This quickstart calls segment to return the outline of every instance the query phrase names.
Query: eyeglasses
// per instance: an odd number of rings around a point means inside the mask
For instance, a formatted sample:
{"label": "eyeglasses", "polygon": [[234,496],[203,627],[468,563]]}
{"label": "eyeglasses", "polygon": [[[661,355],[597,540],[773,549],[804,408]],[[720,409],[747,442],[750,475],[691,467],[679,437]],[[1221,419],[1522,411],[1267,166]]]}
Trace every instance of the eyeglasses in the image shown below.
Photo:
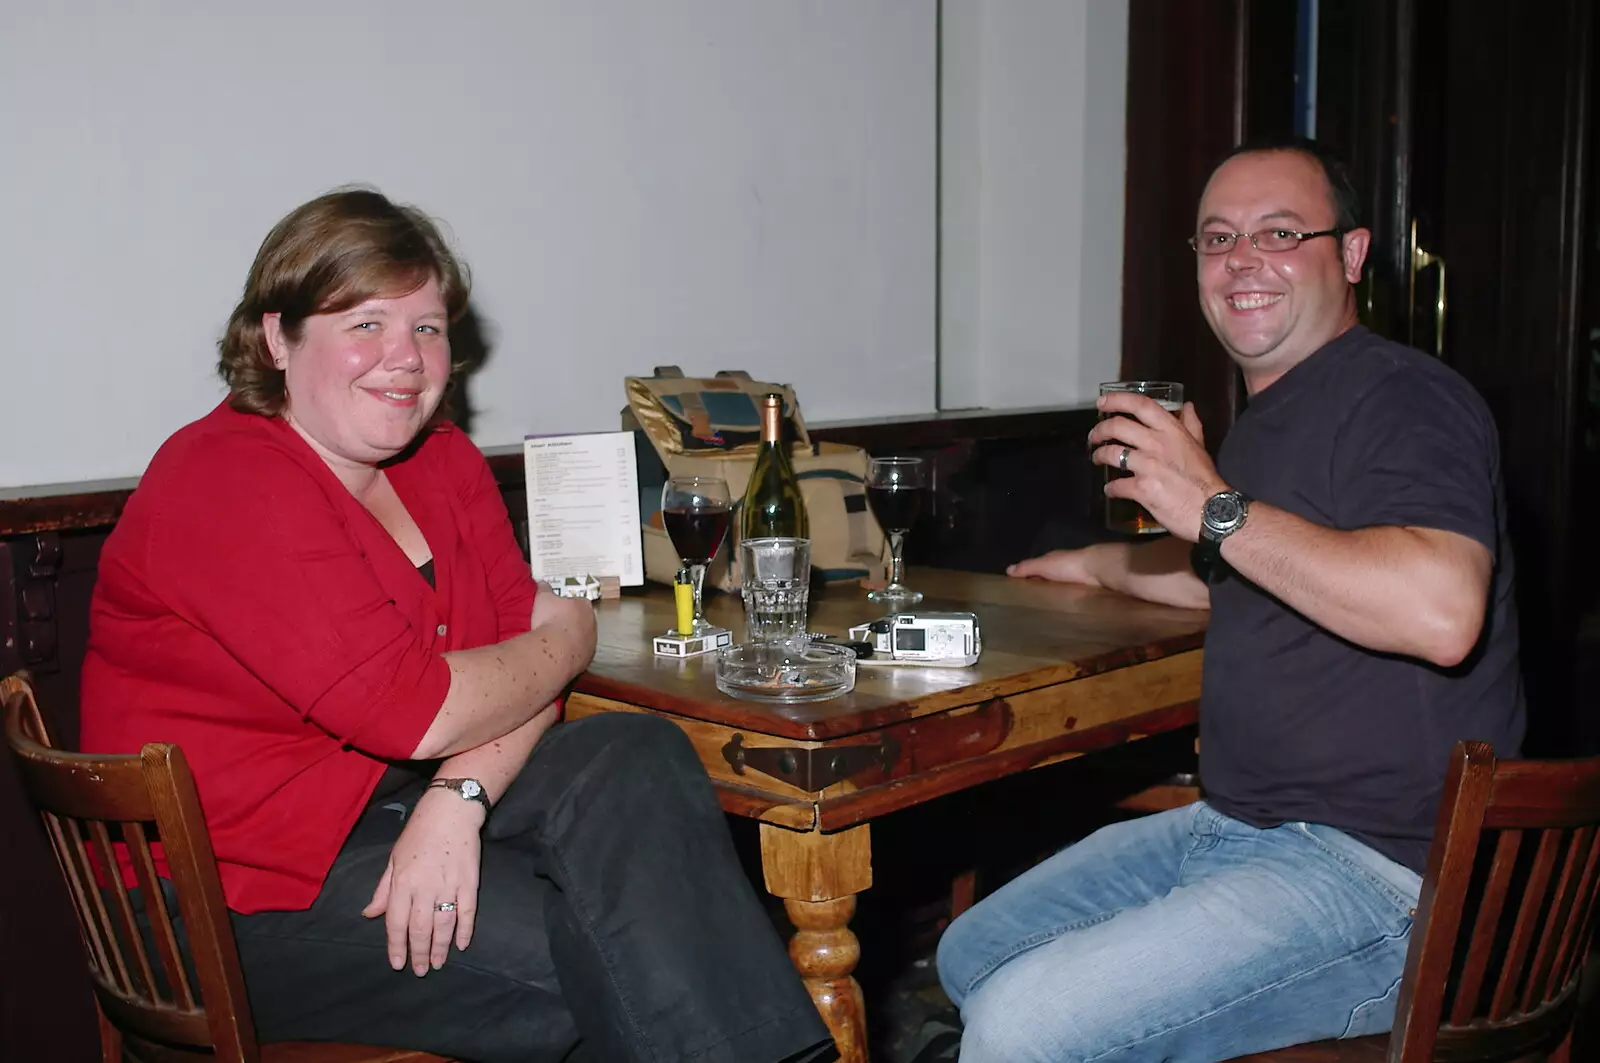
{"label": "eyeglasses", "polygon": [[1218,231],[1205,231],[1191,237],[1187,241],[1192,248],[1202,255],[1220,255],[1232,251],[1240,237],[1248,238],[1255,249],[1264,252],[1287,252],[1295,249],[1305,240],[1326,236],[1341,237],[1345,231],[1337,228],[1313,232],[1304,232],[1287,229],[1269,229],[1251,233],[1241,233]]}

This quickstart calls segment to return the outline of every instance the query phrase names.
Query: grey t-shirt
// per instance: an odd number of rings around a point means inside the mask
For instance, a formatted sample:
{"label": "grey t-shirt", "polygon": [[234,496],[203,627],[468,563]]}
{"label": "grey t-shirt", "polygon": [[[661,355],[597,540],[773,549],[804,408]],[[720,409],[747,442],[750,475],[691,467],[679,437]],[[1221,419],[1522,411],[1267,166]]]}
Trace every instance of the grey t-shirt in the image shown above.
{"label": "grey t-shirt", "polygon": [[1424,871],[1450,750],[1461,739],[1487,740],[1501,757],[1518,755],[1525,725],[1513,583],[1496,429],[1485,404],[1465,379],[1429,356],[1378,337],[1359,325],[1329,343],[1253,398],[1220,449],[1219,472],[1238,491],[1337,530],[1397,524],[1456,532],[1486,545],[1496,558],[1494,578],[1481,640],[1463,664],[1446,670],[1413,658],[1364,650],[1322,629],[1233,572],[1212,588],[1212,618],[1205,643],[1201,725],[1201,772],[1209,801],[1222,812],[1261,827],[1302,820],[1338,827],[1402,864]]}

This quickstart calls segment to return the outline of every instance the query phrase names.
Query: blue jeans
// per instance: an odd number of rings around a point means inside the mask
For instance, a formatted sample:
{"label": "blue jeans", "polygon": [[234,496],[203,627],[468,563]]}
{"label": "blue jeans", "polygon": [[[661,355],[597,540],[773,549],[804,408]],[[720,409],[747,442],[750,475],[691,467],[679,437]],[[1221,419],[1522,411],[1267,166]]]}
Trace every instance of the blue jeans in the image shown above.
{"label": "blue jeans", "polygon": [[1200,803],[1102,829],[1020,876],[954,921],[938,948],[938,974],[964,1021],[962,1063],[1208,1063],[1312,1040],[1377,1033],[1390,1029],[1421,880],[1418,875],[1334,828],[1299,822],[1259,830]]}

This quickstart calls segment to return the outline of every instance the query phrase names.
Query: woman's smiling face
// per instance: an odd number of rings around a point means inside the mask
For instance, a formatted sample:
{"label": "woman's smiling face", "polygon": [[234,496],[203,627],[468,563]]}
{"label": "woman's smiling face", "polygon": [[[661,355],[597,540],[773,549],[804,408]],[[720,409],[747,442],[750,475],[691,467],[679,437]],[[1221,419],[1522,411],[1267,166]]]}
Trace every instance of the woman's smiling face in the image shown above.
{"label": "woman's smiling face", "polygon": [[291,344],[273,313],[262,320],[274,362],[285,371],[287,402],[284,417],[336,471],[342,465],[375,465],[402,452],[426,425],[442,399],[451,368],[447,313],[436,280],[432,278],[408,294],[370,298],[347,310],[306,317],[299,342]]}

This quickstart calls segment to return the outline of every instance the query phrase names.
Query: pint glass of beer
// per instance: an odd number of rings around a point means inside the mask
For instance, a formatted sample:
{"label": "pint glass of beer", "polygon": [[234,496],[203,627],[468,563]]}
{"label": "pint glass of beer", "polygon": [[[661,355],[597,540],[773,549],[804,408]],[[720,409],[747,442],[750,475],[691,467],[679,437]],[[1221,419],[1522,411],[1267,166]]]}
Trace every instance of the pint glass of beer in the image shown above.
{"label": "pint glass of beer", "polygon": [[[1129,499],[1106,497],[1106,527],[1110,530],[1127,534],[1149,534],[1160,533],[1166,530],[1139,504]],[[1183,401],[1183,387],[1180,383],[1160,381],[1124,381],[1100,384],[1100,395],[1118,392],[1132,392],[1150,397],[1175,416],[1181,412]],[[1105,466],[1105,477],[1107,482],[1132,475],[1112,466]],[[1101,418],[1122,415],[1101,413]]]}

